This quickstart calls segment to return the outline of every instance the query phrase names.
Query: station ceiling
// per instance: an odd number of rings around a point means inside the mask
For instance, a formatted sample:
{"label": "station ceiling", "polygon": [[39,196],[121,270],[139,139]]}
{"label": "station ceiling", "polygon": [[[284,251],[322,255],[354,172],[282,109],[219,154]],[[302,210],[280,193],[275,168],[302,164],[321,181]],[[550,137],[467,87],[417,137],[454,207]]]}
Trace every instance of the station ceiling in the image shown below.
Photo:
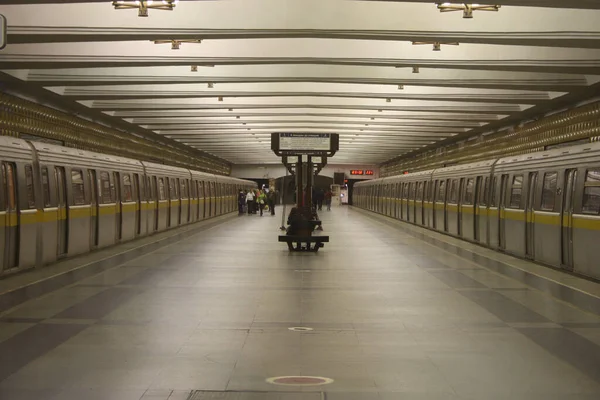
{"label": "station ceiling", "polygon": [[[17,78],[61,95],[64,101],[74,101],[235,163],[280,163],[270,149],[270,132],[320,132],[341,134],[340,151],[330,163],[376,164],[454,138],[480,133],[534,110],[552,109],[560,99],[594,88],[600,81],[600,2],[593,0],[503,0],[483,5],[501,6],[498,11],[473,10],[473,18],[463,18],[464,11],[441,12],[434,1],[357,0],[180,0],[172,11],[148,9],[148,17],[139,17],[137,9],[115,9],[112,1],[0,0],[0,14],[7,16],[9,45],[0,52],[0,70]],[[169,1],[155,0],[153,6]]]}

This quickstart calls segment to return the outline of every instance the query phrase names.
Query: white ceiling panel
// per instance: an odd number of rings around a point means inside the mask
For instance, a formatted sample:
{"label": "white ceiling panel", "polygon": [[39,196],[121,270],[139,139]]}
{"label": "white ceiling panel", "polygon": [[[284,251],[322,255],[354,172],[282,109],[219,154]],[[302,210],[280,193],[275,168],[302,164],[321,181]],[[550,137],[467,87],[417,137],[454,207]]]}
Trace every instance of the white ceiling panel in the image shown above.
{"label": "white ceiling panel", "polygon": [[536,110],[551,109],[560,99],[582,93],[600,82],[600,4],[591,0],[502,0],[492,4],[501,6],[498,12],[475,11],[472,19],[462,18],[462,12],[441,13],[432,1],[366,0],[245,0],[179,1],[173,11],[150,9],[148,18],[138,17],[136,9],[115,10],[110,1],[8,0],[1,11],[9,21],[9,45],[0,52],[0,71],[63,96],[64,102],[75,102],[235,163],[280,163],[270,149],[271,132],[320,132],[340,134],[340,150],[329,162],[377,164],[450,138],[469,136]]}

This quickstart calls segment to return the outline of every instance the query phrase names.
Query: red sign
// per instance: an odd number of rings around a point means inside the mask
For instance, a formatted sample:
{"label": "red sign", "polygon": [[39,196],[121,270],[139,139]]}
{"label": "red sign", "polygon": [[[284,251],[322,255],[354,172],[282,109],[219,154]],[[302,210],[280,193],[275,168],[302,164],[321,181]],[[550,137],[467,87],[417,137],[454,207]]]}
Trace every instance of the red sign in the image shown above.
{"label": "red sign", "polygon": [[370,170],[366,170],[365,173],[365,175],[374,175],[374,171]]}
{"label": "red sign", "polygon": [[362,170],[351,170],[350,174],[353,175],[364,175],[364,171]]}

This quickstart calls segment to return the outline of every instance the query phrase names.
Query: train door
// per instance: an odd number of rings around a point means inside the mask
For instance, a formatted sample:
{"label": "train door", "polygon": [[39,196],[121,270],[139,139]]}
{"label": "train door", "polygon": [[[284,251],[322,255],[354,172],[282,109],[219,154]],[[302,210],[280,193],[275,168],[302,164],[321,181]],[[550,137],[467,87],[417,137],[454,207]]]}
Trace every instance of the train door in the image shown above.
{"label": "train door", "polygon": [[90,245],[92,249],[98,246],[99,210],[98,191],[98,187],[96,171],[89,169],[88,172],[88,176],[89,186],[91,189],[91,202],[90,200],[91,208],[90,237]]}
{"label": "train door", "polygon": [[188,179],[181,179],[181,197],[183,200],[181,217],[183,223],[189,223],[191,220],[191,199],[189,181]]}
{"label": "train door", "polygon": [[4,269],[8,270],[18,266],[19,245],[18,241],[20,236],[18,220],[17,186],[15,165],[11,163],[2,163],[3,192],[5,204],[3,210],[4,227],[3,231],[4,241],[4,251],[3,258],[0,262],[4,261]]}
{"label": "train door", "polygon": [[210,210],[209,216],[212,217],[216,216],[216,193],[215,182],[210,182],[209,186],[210,190],[209,192]]}
{"label": "train door", "polygon": [[153,211],[154,217],[153,230],[158,232],[159,226],[159,222],[160,210],[159,212],[160,204],[159,198],[160,194],[159,189],[164,193],[164,182],[162,188],[159,187],[158,179],[156,176],[152,176],[151,187],[151,199],[153,203]]}
{"label": "train door", "polygon": [[425,225],[430,228],[433,228],[434,220],[434,214],[433,216],[434,211],[433,207],[434,207],[433,199],[434,195],[435,184],[433,180],[431,180],[426,182],[426,205],[425,210],[426,218]]}
{"label": "train door", "polygon": [[391,193],[392,199],[392,217],[394,218],[398,218],[398,185],[399,184],[396,183],[392,184],[392,195]]}
{"label": "train door", "polygon": [[475,241],[480,242],[481,240],[480,230],[481,218],[481,210],[480,206],[483,200],[481,193],[482,191],[482,182],[483,178],[480,176],[475,179],[474,197],[473,216],[474,220],[473,229],[473,237]]}
{"label": "train door", "polygon": [[206,189],[205,182],[203,181],[199,181],[199,187],[200,215],[201,219],[203,220],[207,218],[206,203]]}
{"label": "train door", "polygon": [[437,220],[436,222],[438,211],[437,209],[438,205],[438,195],[440,180],[436,180],[431,182],[432,188],[433,191],[431,196],[432,208],[432,217],[431,226],[433,229],[437,229]]}
{"label": "train door", "polygon": [[212,194],[213,186],[212,182],[205,182],[205,214],[206,218],[210,218],[213,216],[212,213],[212,205],[213,203],[212,198]]}
{"label": "train door", "polygon": [[141,235],[141,210],[142,212],[141,201],[140,180],[138,174],[133,174],[132,200],[135,202],[135,220],[134,224],[135,228],[135,236]]}
{"label": "train door", "polygon": [[123,226],[122,224],[123,220],[123,207],[121,193],[121,177],[119,172],[113,172],[113,179],[114,195],[116,204],[115,211],[115,219],[116,237],[116,241],[122,240]]}
{"label": "train door", "polygon": [[499,247],[501,249],[506,249],[506,239],[505,214],[506,202],[508,183],[508,175],[504,173],[501,177],[500,189],[499,198],[498,214],[499,220],[498,224],[499,234],[498,233]]}
{"label": "train door", "polygon": [[457,205],[456,210],[456,217],[457,221],[456,232],[458,236],[463,236],[463,229],[462,224],[463,218],[462,205],[464,201],[465,191],[465,178],[461,178],[458,183],[458,195],[456,201]]}
{"label": "train door", "polygon": [[538,173],[534,172],[529,174],[528,188],[526,202],[525,206],[526,234],[525,236],[526,256],[530,258],[534,258],[535,236],[535,216],[534,212]]}
{"label": "train door", "polygon": [[417,188],[417,192],[415,198],[415,223],[419,225],[424,225],[424,220],[423,215],[424,217],[423,206],[424,186],[424,182],[416,182]]}
{"label": "train door", "polygon": [[165,179],[166,181],[165,185],[167,204],[167,228],[172,226],[172,213],[174,194],[174,183],[171,181],[174,179],[166,177]]}
{"label": "train door", "polygon": [[577,181],[577,169],[566,170],[565,183],[566,181],[563,197],[561,219],[562,264],[563,268],[572,271],[574,267],[573,258],[573,216],[575,192]]}
{"label": "train door", "polygon": [[461,179],[461,194],[459,204],[459,233],[465,240],[475,240],[476,210],[477,205],[475,200],[476,196],[476,178],[467,178],[465,179]]}
{"label": "train door", "polygon": [[66,256],[68,248],[68,228],[69,224],[68,217],[67,202],[66,179],[64,167],[55,167],[55,176],[57,191],[58,221],[57,245],[58,245],[57,253],[58,257]]}
{"label": "train door", "polygon": [[174,184],[176,192],[176,200],[178,204],[178,206],[175,217],[177,221],[177,225],[181,225],[182,221],[183,203],[183,198],[184,196],[182,192],[181,194],[181,187],[182,183],[180,178],[176,178]]}
{"label": "train door", "polygon": [[202,193],[201,188],[202,182],[198,181],[194,181],[194,186],[196,186],[196,200],[198,200],[198,202],[196,205],[196,220],[199,221],[204,217],[203,212],[204,214],[204,209],[202,203]]}
{"label": "train door", "polygon": [[489,219],[488,204],[489,177],[478,177],[477,188],[478,193],[476,201],[477,202],[476,209],[476,240],[481,243],[489,243],[488,234]]}

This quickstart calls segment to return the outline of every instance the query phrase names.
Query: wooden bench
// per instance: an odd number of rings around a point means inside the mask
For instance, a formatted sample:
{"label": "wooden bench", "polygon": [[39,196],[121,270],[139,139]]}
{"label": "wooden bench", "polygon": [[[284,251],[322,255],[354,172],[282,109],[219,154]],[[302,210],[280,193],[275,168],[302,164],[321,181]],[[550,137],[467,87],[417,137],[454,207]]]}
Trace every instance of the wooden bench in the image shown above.
{"label": "wooden bench", "polygon": [[[303,235],[279,235],[279,242],[287,242],[289,251],[307,251],[318,252],[319,248],[324,247],[323,243],[329,242],[329,236],[315,235],[317,236]],[[302,247],[302,244],[306,244],[306,247]],[[296,247],[292,246],[296,242]],[[311,244],[315,244],[315,245],[311,247]]]}

